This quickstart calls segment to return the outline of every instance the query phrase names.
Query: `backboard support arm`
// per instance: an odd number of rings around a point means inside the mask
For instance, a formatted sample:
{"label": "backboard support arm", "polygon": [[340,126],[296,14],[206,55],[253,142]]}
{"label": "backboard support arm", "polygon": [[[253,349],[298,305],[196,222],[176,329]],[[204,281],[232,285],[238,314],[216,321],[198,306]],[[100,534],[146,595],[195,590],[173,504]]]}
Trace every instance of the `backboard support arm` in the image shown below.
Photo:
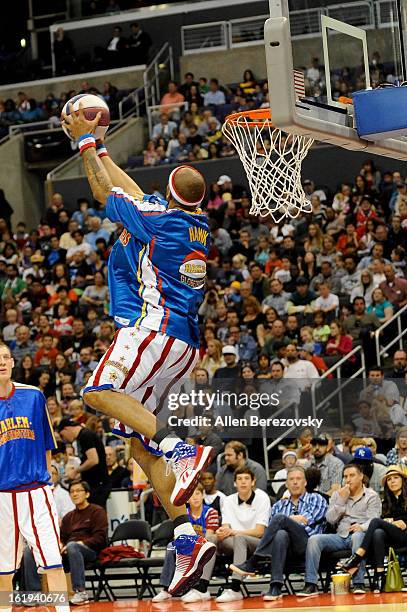
{"label": "backboard support arm", "polygon": [[283,17],[289,18],[289,11],[288,0],[269,0],[270,12],[270,17],[274,18]]}

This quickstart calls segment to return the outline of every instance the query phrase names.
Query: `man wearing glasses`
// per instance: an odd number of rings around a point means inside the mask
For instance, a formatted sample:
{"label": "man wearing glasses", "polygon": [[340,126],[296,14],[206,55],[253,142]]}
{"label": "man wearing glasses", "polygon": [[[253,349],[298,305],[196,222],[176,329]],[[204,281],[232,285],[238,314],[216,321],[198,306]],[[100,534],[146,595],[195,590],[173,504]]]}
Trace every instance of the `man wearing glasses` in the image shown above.
{"label": "man wearing glasses", "polygon": [[[47,575],[49,590],[56,592],[66,592],[67,588],[59,546],[59,529],[57,512],[50,485],[51,452],[56,446],[45,398],[37,387],[12,382],[11,378],[14,360],[7,345],[0,343],[0,523],[2,530],[0,541],[0,592],[7,596],[0,601],[0,611],[5,612],[12,612],[11,602],[8,598],[13,589],[12,583],[14,575],[21,563],[24,539],[32,550],[37,567],[41,568]],[[55,608],[57,612],[65,612],[69,610],[69,604],[61,602]]]}

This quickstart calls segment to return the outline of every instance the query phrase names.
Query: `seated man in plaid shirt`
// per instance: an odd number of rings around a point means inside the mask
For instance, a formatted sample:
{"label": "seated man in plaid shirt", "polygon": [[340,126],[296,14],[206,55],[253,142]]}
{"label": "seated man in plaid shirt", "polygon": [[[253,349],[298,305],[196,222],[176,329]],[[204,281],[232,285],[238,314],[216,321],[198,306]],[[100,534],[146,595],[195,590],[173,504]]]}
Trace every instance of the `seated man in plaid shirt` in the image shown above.
{"label": "seated man in plaid shirt", "polygon": [[270,521],[254,553],[246,562],[239,565],[231,565],[230,569],[242,575],[255,575],[258,570],[258,565],[266,557],[271,557],[271,582],[269,592],[262,597],[268,602],[282,597],[281,590],[284,580],[283,576],[285,564],[288,552],[297,559],[305,557],[305,553],[309,536],[321,533],[324,525],[327,508],[327,502],[321,494],[306,492],[306,478],[304,468],[297,466],[288,469],[286,485],[288,490],[289,496],[278,501],[272,508]]}

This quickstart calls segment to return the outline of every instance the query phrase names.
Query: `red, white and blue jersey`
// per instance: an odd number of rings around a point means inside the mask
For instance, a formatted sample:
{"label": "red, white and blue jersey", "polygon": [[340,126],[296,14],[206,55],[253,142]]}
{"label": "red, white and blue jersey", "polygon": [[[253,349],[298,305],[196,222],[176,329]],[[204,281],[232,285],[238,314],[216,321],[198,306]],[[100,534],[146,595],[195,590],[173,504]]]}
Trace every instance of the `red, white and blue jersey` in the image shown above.
{"label": "red, white and blue jersey", "polygon": [[117,325],[122,327],[135,326],[163,333],[181,340],[195,347],[199,347],[198,309],[203,299],[206,276],[206,262],[210,240],[210,232],[206,217],[202,212],[189,213],[179,209],[168,209],[168,202],[153,195],[144,195],[143,200],[138,200],[117,188],[113,188],[106,205],[106,214],[111,221],[122,223],[125,228],[112,250],[109,260],[110,311]]}
{"label": "red, white and blue jersey", "polygon": [[36,387],[13,382],[13,390],[8,398],[0,398],[0,491],[5,491],[34,488],[40,484],[47,484],[50,480],[50,476],[47,470],[46,457],[46,451],[54,449],[56,445],[51,422],[47,410],[45,397],[41,391]]}

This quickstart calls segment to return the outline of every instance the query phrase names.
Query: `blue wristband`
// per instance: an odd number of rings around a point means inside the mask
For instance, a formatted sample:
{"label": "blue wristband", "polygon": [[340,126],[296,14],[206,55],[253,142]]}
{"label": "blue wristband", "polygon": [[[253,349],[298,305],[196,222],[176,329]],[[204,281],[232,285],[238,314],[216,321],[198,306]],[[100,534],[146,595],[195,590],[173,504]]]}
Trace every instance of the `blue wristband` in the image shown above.
{"label": "blue wristband", "polygon": [[87,133],[82,135],[81,135],[78,140],[78,143],[80,143],[83,139],[88,138],[95,138],[93,133]]}

